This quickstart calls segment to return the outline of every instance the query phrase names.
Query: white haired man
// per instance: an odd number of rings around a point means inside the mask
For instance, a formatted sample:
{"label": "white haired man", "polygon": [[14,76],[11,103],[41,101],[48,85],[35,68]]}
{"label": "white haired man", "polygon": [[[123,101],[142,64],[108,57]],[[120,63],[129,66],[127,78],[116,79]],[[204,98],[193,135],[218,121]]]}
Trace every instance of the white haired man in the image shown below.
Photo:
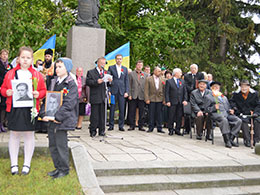
{"label": "white haired man", "polygon": [[[198,72],[198,65],[196,64],[191,64],[190,67],[190,72],[184,75],[184,79],[188,96],[188,101],[190,100],[190,96],[192,91],[197,88],[198,82],[198,80],[203,80],[204,78],[204,74],[200,72]],[[189,133],[191,128],[190,125],[191,124],[190,121],[191,120],[189,116],[185,117],[185,133]]]}
{"label": "white haired man", "polygon": [[181,135],[180,131],[183,113],[183,106],[187,105],[187,93],[185,85],[184,80],[180,79],[182,75],[182,73],[181,69],[177,68],[176,67],[173,71],[173,78],[166,81],[165,94],[165,98],[166,104],[169,108],[169,114],[168,123],[169,135],[173,135],[174,130],[173,126],[174,120],[176,123],[175,133],[178,135]]}

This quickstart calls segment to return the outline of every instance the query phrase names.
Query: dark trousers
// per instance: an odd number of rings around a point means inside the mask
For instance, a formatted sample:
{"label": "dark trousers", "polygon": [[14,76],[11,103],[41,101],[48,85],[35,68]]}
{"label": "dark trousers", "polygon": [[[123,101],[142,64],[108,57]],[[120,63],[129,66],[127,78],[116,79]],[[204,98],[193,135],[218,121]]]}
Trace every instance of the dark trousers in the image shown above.
{"label": "dark trousers", "polygon": [[136,109],[138,106],[139,112],[139,119],[138,124],[139,128],[142,128],[144,124],[143,119],[144,108],[145,104],[144,100],[140,100],[137,98],[138,99],[133,99],[128,103],[129,107],[128,106],[129,112],[129,123],[131,128],[134,128],[135,126]]}
{"label": "dark trousers", "polygon": [[200,136],[202,135],[204,124],[206,121],[206,127],[207,131],[206,135],[209,136],[211,133],[211,127],[212,127],[210,118],[206,115],[204,115],[202,116],[196,117],[195,120],[197,135]]}
{"label": "dark trousers", "polygon": [[56,130],[57,125],[51,122],[50,123],[48,126],[48,134],[49,144],[49,148],[51,155],[55,168],[59,170],[60,171],[67,173],[69,172],[69,152],[67,135],[67,131],[63,130]]}
{"label": "dark trousers", "polygon": [[[119,115],[119,119],[118,123],[119,125],[119,129],[122,129],[124,126],[124,113],[125,103],[125,99],[123,95],[118,94],[114,95],[115,97],[115,103],[117,103],[118,101]],[[115,108],[115,104],[113,106],[112,103],[110,109],[109,122],[109,126],[110,128],[114,128],[114,118]]]}
{"label": "dark trousers", "polygon": [[169,130],[172,130],[173,128],[173,123],[176,122],[176,126],[175,131],[180,132],[181,125],[182,121],[183,111],[183,105],[179,103],[175,105],[171,105],[169,109],[169,111],[168,126]]}
{"label": "dark trousers", "polygon": [[157,130],[157,131],[161,131],[162,129],[162,102],[151,102],[149,106],[149,129],[151,132],[154,128],[156,122]]}
{"label": "dark trousers", "polygon": [[[250,141],[251,139],[251,135],[250,133],[251,129],[249,127],[249,123],[243,121],[241,127],[241,128],[243,132],[243,137],[245,141]],[[259,142],[260,140],[260,124],[259,122],[255,120],[254,123],[254,140],[255,142]]]}
{"label": "dark trousers", "polygon": [[99,134],[103,134],[105,131],[105,103],[101,103],[99,104],[91,104],[91,108],[90,123],[90,135],[95,134],[96,134],[97,130],[96,132],[97,127],[99,130]]}

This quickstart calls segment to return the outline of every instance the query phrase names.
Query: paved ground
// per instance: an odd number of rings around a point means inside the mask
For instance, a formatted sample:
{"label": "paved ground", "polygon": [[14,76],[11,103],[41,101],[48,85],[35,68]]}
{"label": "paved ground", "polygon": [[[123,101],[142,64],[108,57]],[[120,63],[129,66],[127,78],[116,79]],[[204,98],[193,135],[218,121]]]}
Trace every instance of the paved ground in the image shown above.
{"label": "paved ground", "polygon": [[[213,146],[210,141],[206,142],[203,140],[199,141],[194,138],[190,140],[189,135],[181,136],[174,135],[170,137],[167,133],[163,134],[160,134],[155,131],[152,133],[142,132],[137,130],[133,131],[119,132],[117,126],[115,126],[115,130],[107,132],[108,137],[104,138],[100,137],[90,138],[88,130],[88,122],[83,122],[83,129],[75,131],[69,133],[70,136],[80,136],[80,138],[70,138],[70,140],[83,143],[86,147],[91,158],[92,162],[122,162],[127,161],[131,162],[146,161],[186,161],[190,160],[199,161],[215,161],[213,160],[221,161],[226,159],[233,160],[260,160],[260,156],[254,154],[254,149],[246,148],[243,144],[241,139],[239,139],[240,147],[231,149],[225,148],[222,137],[219,130],[215,130],[215,143]],[[48,141],[45,134],[36,133],[36,143],[47,143]],[[0,133],[0,142],[8,142],[9,133]],[[163,130],[167,132],[167,128]]]}

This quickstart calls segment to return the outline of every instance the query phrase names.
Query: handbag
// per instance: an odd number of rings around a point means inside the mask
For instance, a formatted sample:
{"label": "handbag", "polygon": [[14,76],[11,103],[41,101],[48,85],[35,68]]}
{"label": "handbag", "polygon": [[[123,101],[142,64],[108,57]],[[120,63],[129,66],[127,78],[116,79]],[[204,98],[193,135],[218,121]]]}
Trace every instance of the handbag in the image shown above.
{"label": "handbag", "polygon": [[91,104],[89,103],[87,103],[85,108],[85,112],[86,116],[90,116],[91,114]]}

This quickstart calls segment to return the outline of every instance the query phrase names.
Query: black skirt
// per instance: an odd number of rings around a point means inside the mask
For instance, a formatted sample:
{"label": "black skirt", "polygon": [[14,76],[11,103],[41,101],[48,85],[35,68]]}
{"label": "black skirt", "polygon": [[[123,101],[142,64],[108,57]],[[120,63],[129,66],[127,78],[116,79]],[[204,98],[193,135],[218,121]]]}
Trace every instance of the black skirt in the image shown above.
{"label": "black skirt", "polygon": [[12,108],[10,112],[7,112],[8,128],[9,130],[14,131],[35,131],[35,125],[37,120],[37,116],[35,119],[35,123],[33,124],[31,121],[31,108]]}
{"label": "black skirt", "polygon": [[86,104],[88,103],[79,103],[79,115],[81,116],[85,116],[86,114]]}

